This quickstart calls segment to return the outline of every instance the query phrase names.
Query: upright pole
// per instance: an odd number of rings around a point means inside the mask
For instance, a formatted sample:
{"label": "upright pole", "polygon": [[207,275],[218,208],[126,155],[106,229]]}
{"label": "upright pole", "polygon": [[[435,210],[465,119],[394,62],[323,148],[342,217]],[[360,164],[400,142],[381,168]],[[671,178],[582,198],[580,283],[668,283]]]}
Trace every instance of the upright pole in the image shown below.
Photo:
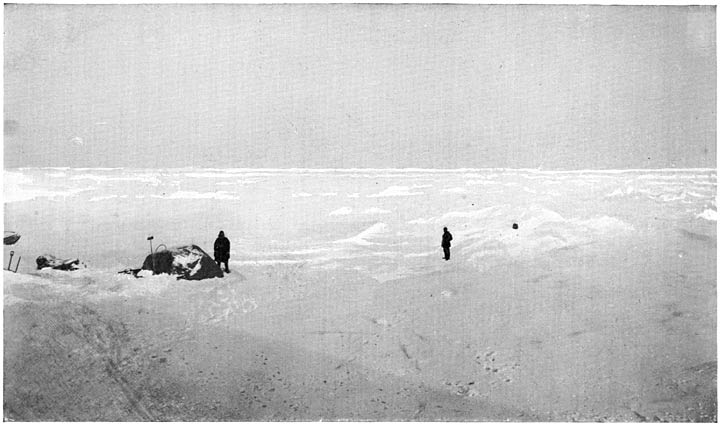
{"label": "upright pole", "polygon": [[150,236],[146,239],[150,241],[150,252],[152,264],[152,271],[154,275],[155,264],[154,253],[153,255],[152,240],[155,238],[152,236]]}
{"label": "upright pole", "polygon": [[8,266],[7,270],[10,271],[11,271],[11,269],[12,259],[14,255],[14,251],[10,251],[10,257]]}
{"label": "upright pole", "polygon": [[19,269],[19,264],[22,257],[20,255],[16,264],[16,269],[15,267],[14,273],[17,273],[18,267]]}

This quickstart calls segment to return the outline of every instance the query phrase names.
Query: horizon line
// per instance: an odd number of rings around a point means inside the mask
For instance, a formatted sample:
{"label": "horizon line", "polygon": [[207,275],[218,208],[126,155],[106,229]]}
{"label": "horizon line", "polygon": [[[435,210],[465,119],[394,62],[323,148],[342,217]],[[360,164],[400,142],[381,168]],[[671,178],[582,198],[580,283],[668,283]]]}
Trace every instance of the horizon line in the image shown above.
{"label": "horizon line", "polygon": [[717,171],[717,167],[665,168],[634,168],[612,169],[554,169],[532,168],[486,167],[473,168],[469,167],[453,168],[420,168],[416,167],[396,168],[303,168],[299,167],[277,168],[261,167],[257,168],[245,167],[230,167],[226,168],[212,167],[167,167],[163,168],[157,167],[55,167],[46,167],[4,167],[3,171],[22,170],[56,170],[61,171],[75,170],[86,171],[137,170],[162,172],[163,171],[221,171],[244,172],[312,172],[316,173],[329,172],[434,172],[442,173],[453,172],[471,172],[475,171],[510,172],[553,173],[581,173],[586,172],[609,173],[639,172],[696,171],[700,172]]}

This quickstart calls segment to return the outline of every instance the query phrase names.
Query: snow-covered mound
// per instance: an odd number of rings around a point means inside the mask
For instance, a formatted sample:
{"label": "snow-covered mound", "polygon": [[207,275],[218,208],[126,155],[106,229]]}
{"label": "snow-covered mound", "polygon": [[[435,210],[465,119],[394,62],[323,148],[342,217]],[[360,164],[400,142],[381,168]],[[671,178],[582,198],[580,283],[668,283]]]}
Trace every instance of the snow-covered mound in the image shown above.
{"label": "snow-covered mound", "polygon": [[195,245],[188,245],[174,247],[167,250],[155,253],[147,256],[141,269],[153,271],[156,275],[165,273],[173,275],[177,275],[179,279],[195,280],[199,280],[218,277],[223,277],[223,273],[221,269],[213,259],[199,247]]}
{"label": "snow-covered mound", "polygon": [[352,213],[352,209],[348,207],[343,207],[329,213],[328,215],[331,216],[347,215]]}
{"label": "snow-covered mound", "polygon": [[696,215],[697,218],[701,218],[705,219],[709,221],[717,221],[718,213],[716,210],[712,209],[706,209],[701,213]]}
{"label": "snow-covered mound", "polygon": [[[437,217],[414,220],[411,224],[435,228],[446,225],[456,235],[454,249],[471,263],[480,266],[488,265],[491,258],[507,260],[533,257],[553,250],[572,247],[632,232],[635,227],[619,219],[603,215],[587,218],[566,218],[556,212],[536,204],[524,207],[505,204],[476,210],[452,211]],[[518,229],[513,229],[512,223],[518,223]]]}
{"label": "snow-covered mound", "polygon": [[388,229],[387,224],[380,222],[373,224],[372,226],[353,237],[336,241],[335,243],[346,243],[358,245],[373,245],[377,243],[372,241],[372,239],[376,238],[386,233]]}

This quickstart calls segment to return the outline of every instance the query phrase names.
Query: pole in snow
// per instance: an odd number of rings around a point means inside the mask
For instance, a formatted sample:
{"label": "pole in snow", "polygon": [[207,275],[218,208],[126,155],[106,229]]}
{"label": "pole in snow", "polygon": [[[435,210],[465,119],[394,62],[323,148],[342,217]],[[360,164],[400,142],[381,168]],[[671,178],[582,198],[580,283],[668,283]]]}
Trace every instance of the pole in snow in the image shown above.
{"label": "pole in snow", "polygon": [[150,243],[150,252],[152,263],[152,271],[154,275],[155,264],[155,261],[153,253],[152,242],[152,241],[154,238],[153,236],[149,236],[147,239]]}

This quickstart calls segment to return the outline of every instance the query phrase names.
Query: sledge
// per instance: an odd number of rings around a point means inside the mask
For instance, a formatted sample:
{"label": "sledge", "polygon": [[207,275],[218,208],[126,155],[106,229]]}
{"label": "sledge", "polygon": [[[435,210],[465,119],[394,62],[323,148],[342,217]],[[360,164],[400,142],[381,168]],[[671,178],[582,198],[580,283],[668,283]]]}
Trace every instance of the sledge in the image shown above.
{"label": "sledge", "polygon": [[16,233],[17,232],[8,231],[4,231],[4,245],[11,245],[15,244],[20,238],[22,236]]}
{"label": "sledge", "polygon": [[50,268],[58,270],[71,271],[76,270],[80,268],[80,263],[79,259],[60,259],[49,254],[45,254],[40,256],[36,258],[37,270],[40,270],[46,268]]}

